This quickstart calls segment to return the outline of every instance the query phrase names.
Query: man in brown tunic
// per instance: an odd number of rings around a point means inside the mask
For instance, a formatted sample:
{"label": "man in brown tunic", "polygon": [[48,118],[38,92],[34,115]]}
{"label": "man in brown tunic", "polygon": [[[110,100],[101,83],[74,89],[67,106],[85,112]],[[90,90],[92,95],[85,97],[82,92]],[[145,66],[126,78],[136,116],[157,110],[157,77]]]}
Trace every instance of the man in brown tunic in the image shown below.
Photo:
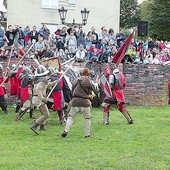
{"label": "man in brown tunic", "polygon": [[62,137],[66,137],[77,113],[78,111],[79,113],[80,109],[84,116],[84,132],[85,138],[90,137],[91,118],[91,103],[90,99],[92,98],[92,94],[93,86],[92,82],[89,78],[90,74],[90,70],[88,68],[84,68],[81,73],[82,76],[77,78],[73,81],[72,88],[73,99],[72,99],[71,103],[71,107],[64,131],[61,135]]}

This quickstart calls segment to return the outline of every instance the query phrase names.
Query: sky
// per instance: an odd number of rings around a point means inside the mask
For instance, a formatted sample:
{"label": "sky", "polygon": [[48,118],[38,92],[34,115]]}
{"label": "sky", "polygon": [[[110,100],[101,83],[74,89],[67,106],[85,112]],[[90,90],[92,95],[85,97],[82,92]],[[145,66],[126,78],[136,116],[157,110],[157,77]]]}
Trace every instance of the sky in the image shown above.
{"label": "sky", "polygon": [[138,3],[141,3],[145,0],[138,0]]}

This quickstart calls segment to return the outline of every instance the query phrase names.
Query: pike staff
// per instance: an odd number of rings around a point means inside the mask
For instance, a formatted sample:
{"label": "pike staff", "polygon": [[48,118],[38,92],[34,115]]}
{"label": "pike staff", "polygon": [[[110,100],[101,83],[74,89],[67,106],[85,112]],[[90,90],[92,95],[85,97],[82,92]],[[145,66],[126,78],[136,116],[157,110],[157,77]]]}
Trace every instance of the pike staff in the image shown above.
{"label": "pike staff", "polygon": [[[48,99],[57,85],[61,80],[70,68],[70,67],[68,67],[61,76],[57,82],[56,82],[51,90],[46,98],[46,101]],[[71,66],[74,64],[74,59],[70,65]]]}
{"label": "pike staff", "polygon": [[[16,65],[17,66],[18,66],[29,52],[32,48],[34,45],[33,43],[27,51],[18,62]],[[7,79],[9,77],[6,77],[0,85],[1,87]]]}

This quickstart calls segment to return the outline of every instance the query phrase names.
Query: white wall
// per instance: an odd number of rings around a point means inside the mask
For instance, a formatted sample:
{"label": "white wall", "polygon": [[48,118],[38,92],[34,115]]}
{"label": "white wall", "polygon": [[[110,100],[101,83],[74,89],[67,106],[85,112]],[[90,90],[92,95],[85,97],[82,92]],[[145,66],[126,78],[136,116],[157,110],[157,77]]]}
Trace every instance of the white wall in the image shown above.
{"label": "white wall", "polygon": [[[80,10],[86,7],[90,12],[87,24],[84,28],[85,31],[89,31],[92,26],[94,26],[95,27],[97,32],[100,32],[100,28],[105,25],[107,29],[112,28],[118,33],[119,27],[120,3],[120,0],[76,0],[76,6],[69,7],[70,9],[69,11],[68,9],[67,15],[66,22],[72,22],[74,17],[76,22],[78,22],[78,23],[82,21],[81,17]],[[23,27],[27,26],[27,25],[31,26],[36,25],[40,27],[42,23],[59,24],[59,28],[61,26],[58,12],[57,8],[56,10],[41,9],[41,0],[8,0],[8,25],[10,24],[15,25],[16,23]],[[60,0],[60,6],[65,5],[67,1],[61,0],[63,1]],[[68,7],[67,5],[66,8],[68,8]],[[57,25],[56,28],[57,30]]]}

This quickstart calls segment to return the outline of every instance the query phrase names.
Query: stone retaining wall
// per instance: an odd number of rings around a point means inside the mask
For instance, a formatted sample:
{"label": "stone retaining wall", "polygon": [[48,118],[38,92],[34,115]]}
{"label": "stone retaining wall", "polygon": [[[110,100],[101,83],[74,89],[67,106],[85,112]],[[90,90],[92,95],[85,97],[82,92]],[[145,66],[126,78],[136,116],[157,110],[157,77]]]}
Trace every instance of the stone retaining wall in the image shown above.
{"label": "stone retaining wall", "polygon": [[[167,105],[168,103],[168,82],[170,79],[170,66],[166,65],[167,66],[157,65],[149,65],[139,64],[141,65],[133,64],[124,64],[126,65],[121,65],[119,69],[124,72],[126,79],[126,87],[124,90],[125,97],[126,101],[126,103],[128,103],[131,105]],[[104,65],[100,65],[92,64],[88,66],[88,67],[95,70],[95,73],[100,73],[100,71],[106,66]]]}
{"label": "stone retaining wall", "polygon": [[131,104],[134,105],[167,105],[168,101],[168,82],[170,79],[170,66],[166,65],[167,66],[155,65],[130,65],[126,64],[128,65],[124,65],[123,69],[126,79],[126,87],[124,91],[125,93],[126,101]]}
{"label": "stone retaining wall", "polygon": [[[120,70],[124,72],[126,79],[126,87],[124,90],[125,95],[126,103],[129,103],[131,105],[167,105],[168,103],[168,82],[170,79],[170,66],[168,65],[164,66],[158,65],[147,65],[139,64],[141,65],[133,64],[126,64],[124,65],[120,65]],[[107,64],[90,63],[86,65],[88,66],[87,67],[93,70],[94,70],[96,75],[101,73],[106,65]],[[34,62],[29,60],[25,60],[25,61],[28,65],[32,64],[36,64]],[[7,61],[1,61],[5,68]],[[11,60],[12,63],[17,62],[16,60]],[[6,83],[7,92],[9,87]],[[79,66],[82,67],[82,65]]]}

